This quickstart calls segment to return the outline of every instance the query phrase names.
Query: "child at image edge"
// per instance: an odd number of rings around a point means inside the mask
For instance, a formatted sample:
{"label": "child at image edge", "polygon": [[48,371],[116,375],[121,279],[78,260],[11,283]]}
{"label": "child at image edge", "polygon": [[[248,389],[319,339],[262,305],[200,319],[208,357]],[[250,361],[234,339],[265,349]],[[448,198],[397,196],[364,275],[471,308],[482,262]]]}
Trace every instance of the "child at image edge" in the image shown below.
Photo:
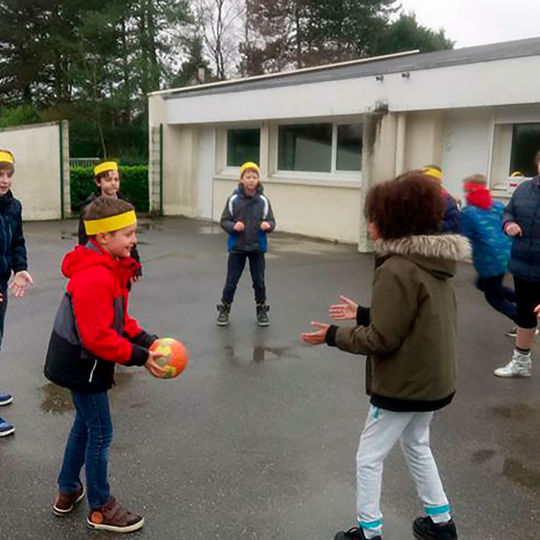
{"label": "child at image edge", "polygon": [[159,376],[163,372],[155,360],[160,354],[148,350],[157,337],[143,330],[127,311],[129,281],[138,263],[129,256],[136,243],[136,217],[132,204],[119,199],[99,197],[85,210],[84,223],[89,240],[86,246],[78,246],[63,259],[62,271],[69,281],[55,320],[49,344],[44,372],[49,380],[71,390],[76,413],[74,423],[68,438],[62,466],[58,480],[59,492],[52,510],[58,516],[66,516],[85,495],[85,490],[80,478],[81,468],[85,465],[87,497],[90,508],[87,523],[90,528],[117,532],[130,532],[140,529],[144,523],[144,519],[121,506],[110,493],[107,470],[109,449],[112,439],[112,422],[109,408],[108,391],[113,383],[115,364],[145,366],[152,375]]}
{"label": "child at image edge", "polygon": [[378,184],[371,189],[366,200],[366,215],[377,255],[385,258],[374,273],[370,319],[366,322],[362,308],[346,297],[342,297],[345,303],[331,306],[329,315],[336,320],[358,319],[357,326],[334,326],[313,322],[316,332],[302,334],[302,341],[313,344],[326,343],[347,352],[366,355],[366,384],[371,403],[366,423],[361,436],[357,456],[357,527],[336,533],[335,540],[382,539],[383,521],[380,505],[383,461],[399,439],[426,514],[413,522],[414,538],[428,540],[456,540],[457,532],[429,444],[429,427],[435,411],[449,404],[455,394],[456,354],[456,299],[451,279],[456,272],[456,261],[468,255],[469,247],[466,238],[455,234],[438,234],[445,207],[438,185],[426,181],[426,177],[419,171],[411,171],[391,181]]}
{"label": "child at image edge", "polygon": [[[8,299],[8,282],[13,271],[14,276],[10,286],[16,298],[22,298],[27,287],[33,283],[32,277],[27,270],[27,257],[22,225],[22,207],[20,201],[14,197],[11,191],[15,170],[15,160],[13,154],[6,150],[0,150],[0,299],[0,347],[2,342]],[[15,426],[0,417],[0,438],[15,433]],[[0,407],[12,403],[13,399],[12,395],[4,391],[0,391]]]}

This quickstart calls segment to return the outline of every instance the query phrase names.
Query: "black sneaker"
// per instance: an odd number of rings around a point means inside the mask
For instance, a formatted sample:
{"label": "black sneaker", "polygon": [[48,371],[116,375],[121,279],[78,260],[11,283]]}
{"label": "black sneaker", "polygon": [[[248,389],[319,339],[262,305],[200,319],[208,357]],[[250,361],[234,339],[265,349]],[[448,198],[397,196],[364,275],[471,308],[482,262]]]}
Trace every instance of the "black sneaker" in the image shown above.
{"label": "black sneaker", "polygon": [[[362,528],[357,527],[353,527],[347,531],[340,531],[335,535],[334,540],[367,540],[363,532]],[[376,536],[370,540],[382,540],[382,536]]]}
{"label": "black sneaker", "polygon": [[455,524],[453,520],[439,524],[434,523],[430,517],[418,517],[413,523],[413,533],[416,539],[421,540],[457,540],[458,537]]}
{"label": "black sneaker", "polygon": [[230,304],[229,304],[222,303],[217,305],[217,309],[219,313],[216,322],[217,325],[222,326],[226,326],[229,324],[229,320]]}
{"label": "black sneaker", "polygon": [[268,305],[264,304],[257,304],[256,306],[257,320],[257,324],[262,327],[268,326],[270,323],[268,316],[268,312],[270,308]]}

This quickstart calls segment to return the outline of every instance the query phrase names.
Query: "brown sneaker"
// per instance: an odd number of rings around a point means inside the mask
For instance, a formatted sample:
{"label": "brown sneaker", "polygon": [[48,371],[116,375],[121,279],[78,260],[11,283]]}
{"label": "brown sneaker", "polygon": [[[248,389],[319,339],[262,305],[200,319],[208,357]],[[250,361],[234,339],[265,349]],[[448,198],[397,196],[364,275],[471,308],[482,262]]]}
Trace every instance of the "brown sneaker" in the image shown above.
{"label": "brown sneaker", "polygon": [[84,498],[85,494],[84,486],[82,484],[77,491],[69,493],[60,491],[53,506],[53,513],[58,516],[62,516],[66,515],[72,511],[77,503],[78,503]]}
{"label": "brown sneaker", "polygon": [[132,513],[123,507],[112,497],[103,505],[98,509],[91,510],[87,519],[87,523],[90,528],[115,532],[124,533],[132,532],[138,530],[144,526],[144,517]]}

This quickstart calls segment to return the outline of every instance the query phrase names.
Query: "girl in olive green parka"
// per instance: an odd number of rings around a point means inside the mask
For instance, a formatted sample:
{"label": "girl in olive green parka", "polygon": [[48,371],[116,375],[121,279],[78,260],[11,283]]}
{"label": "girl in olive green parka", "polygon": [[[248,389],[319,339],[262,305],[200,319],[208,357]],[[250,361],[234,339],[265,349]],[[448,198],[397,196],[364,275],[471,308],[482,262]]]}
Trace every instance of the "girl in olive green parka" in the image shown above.
{"label": "girl in olive green parka", "polygon": [[385,257],[374,273],[371,308],[369,312],[344,296],[343,303],[330,307],[330,315],[337,320],[356,319],[357,326],[335,326],[313,322],[316,332],[302,334],[302,341],[313,344],[326,343],[347,352],[366,355],[366,385],[371,405],[357,453],[357,527],[336,533],[335,540],[382,539],[383,526],[380,499],[384,459],[399,439],[426,514],[413,522],[413,533],[417,539],[457,540],[456,529],[429,444],[429,427],[435,411],[450,403],[455,393],[456,361],[456,303],[452,279],[456,271],[456,262],[469,254],[469,247],[466,239],[458,235],[437,234],[444,212],[444,204],[434,184],[418,171],[411,171],[389,182],[378,184],[371,189],[366,200],[366,213],[371,237],[378,256]]}

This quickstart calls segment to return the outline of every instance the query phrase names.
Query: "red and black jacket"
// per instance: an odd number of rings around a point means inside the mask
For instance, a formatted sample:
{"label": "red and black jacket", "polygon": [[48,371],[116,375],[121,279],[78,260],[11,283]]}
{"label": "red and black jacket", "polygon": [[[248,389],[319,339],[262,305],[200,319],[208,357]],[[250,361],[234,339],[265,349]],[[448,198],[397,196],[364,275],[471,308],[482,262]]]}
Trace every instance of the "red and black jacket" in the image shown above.
{"label": "red and black jacket", "polygon": [[137,263],[132,258],[114,259],[94,242],[90,241],[86,246],[76,246],[74,250],[66,255],[62,264],[62,272],[70,280],[56,316],[48,348],[44,372],[46,377],[53,382],[77,392],[94,393],[110,389],[113,383],[115,363],[127,365],[143,365],[148,358],[148,349],[157,337],[146,333],[128,313],[128,284]]}

